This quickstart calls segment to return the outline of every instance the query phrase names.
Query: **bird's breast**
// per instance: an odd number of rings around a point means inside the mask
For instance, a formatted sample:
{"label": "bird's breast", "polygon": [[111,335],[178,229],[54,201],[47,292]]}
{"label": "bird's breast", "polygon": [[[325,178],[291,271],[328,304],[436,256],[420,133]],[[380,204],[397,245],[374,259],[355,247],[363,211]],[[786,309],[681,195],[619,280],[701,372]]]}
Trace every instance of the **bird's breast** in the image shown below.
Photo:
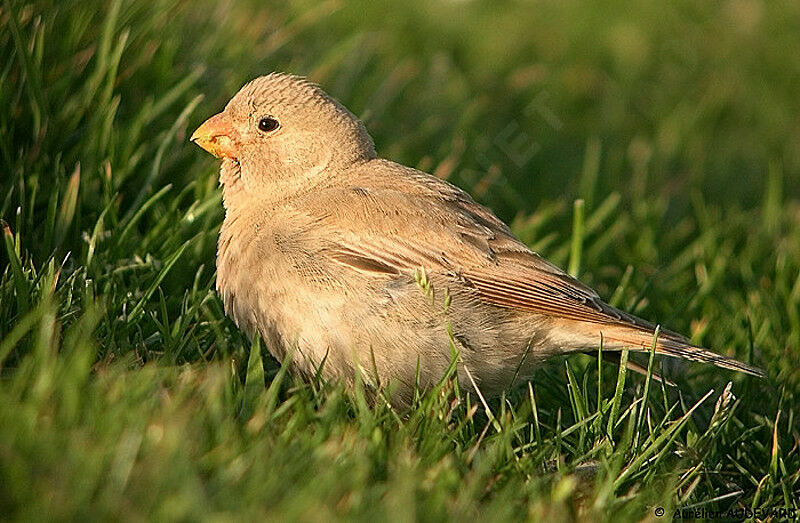
{"label": "bird's breast", "polygon": [[[226,217],[220,232],[217,257],[217,287],[227,315],[250,337],[257,333],[263,338],[272,354],[280,360],[290,348],[300,349],[302,354],[294,359],[299,365],[311,366],[322,361],[330,347],[351,346],[353,340],[347,339],[352,330],[349,325],[342,324],[349,294],[342,291],[340,277],[332,272],[320,253],[310,248],[306,239],[297,235],[304,227],[273,213],[261,213],[257,216]],[[260,220],[265,214],[270,214],[269,220]]]}

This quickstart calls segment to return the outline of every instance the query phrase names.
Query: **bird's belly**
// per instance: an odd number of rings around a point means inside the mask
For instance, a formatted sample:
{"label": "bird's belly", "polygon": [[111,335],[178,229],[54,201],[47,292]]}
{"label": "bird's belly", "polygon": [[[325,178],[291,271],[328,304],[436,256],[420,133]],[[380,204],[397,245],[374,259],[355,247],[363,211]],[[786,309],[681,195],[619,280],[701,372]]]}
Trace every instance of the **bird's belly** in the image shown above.
{"label": "bird's belly", "polygon": [[[464,390],[472,389],[471,379],[491,393],[507,384],[515,372],[528,340],[508,333],[520,331],[519,326],[511,326],[506,312],[498,309],[470,306],[470,296],[457,289],[444,290],[450,282],[440,279],[433,299],[420,288],[410,275],[376,284],[375,280],[352,274],[338,274],[335,269],[317,265],[312,273],[297,268],[296,261],[279,253],[260,250],[235,259],[221,252],[218,261],[218,287],[227,313],[249,337],[259,333],[272,354],[281,362],[291,350],[293,371],[307,378],[320,372],[326,378],[352,383],[357,371],[366,382],[396,383],[401,397],[409,396],[418,377],[423,388],[430,388],[440,379],[450,363],[454,347],[459,357],[458,373]],[[448,307],[444,303],[445,295],[452,296]]]}
{"label": "bird's belly", "polygon": [[225,272],[218,269],[218,287],[226,312],[233,320],[251,339],[256,333],[261,336],[271,354],[281,362],[291,350],[294,370],[305,376],[313,376],[324,360],[323,374],[331,378],[343,372],[340,356],[352,343],[349,327],[342,322],[344,308],[335,295],[310,289],[307,282],[300,280],[289,267],[283,267],[280,263],[260,264],[259,270]]}

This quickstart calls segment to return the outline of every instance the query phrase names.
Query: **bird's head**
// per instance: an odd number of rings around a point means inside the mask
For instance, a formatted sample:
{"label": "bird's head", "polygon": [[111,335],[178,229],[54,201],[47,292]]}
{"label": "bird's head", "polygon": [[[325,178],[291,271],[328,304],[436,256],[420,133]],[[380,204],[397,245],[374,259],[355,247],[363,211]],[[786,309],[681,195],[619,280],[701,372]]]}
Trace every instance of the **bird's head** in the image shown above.
{"label": "bird's head", "polygon": [[[191,140],[213,155],[223,159],[223,185],[242,182],[246,191],[263,191],[267,187],[280,190],[275,184],[282,180],[294,184],[313,183],[313,178],[343,170],[355,163],[375,157],[374,144],[364,126],[355,116],[316,85],[300,77],[281,73],[272,73],[249,82],[233,97],[222,112],[209,118],[193,133]],[[226,168],[237,171],[226,179],[224,175]]]}

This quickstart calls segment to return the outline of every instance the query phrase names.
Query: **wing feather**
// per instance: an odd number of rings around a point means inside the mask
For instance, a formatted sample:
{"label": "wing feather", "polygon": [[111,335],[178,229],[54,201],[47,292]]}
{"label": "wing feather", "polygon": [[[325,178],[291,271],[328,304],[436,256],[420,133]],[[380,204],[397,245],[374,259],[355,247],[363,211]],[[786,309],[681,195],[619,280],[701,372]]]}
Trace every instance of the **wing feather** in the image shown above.
{"label": "wing feather", "polygon": [[[629,346],[636,350],[649,350],[655,326],[651,323],[606,304],[595,291],[530,250],[488,209],[476,203],[464,191],[424,173],[376,159],[381,163],[371,166],[369,177],[358,189],[349,191],[347,196],[362,198],[369,207],[361,214],[339,217],[338,226],[343,222],[353,223],[353,230],[331,241],[330,251],[333,259],[356,270],[367,271],[388,279],[411,274],[419,268],[451,276],[474,290],[475,299],[500,307],[548,315],[554,318],[572,321],[574,330],[589,333],[602,333],[618,347]],[[688,339],[672,331],[661,331],[656,349],[668,355],[707,362],[757,375],[764,375],[761,370],[692,345]],[[331,206],[336,197],[329,195],[318,195],[323,198],[321,206],[333,215],[358,206],[358,204]],[[405,221],[399,227],[398,218]]]}

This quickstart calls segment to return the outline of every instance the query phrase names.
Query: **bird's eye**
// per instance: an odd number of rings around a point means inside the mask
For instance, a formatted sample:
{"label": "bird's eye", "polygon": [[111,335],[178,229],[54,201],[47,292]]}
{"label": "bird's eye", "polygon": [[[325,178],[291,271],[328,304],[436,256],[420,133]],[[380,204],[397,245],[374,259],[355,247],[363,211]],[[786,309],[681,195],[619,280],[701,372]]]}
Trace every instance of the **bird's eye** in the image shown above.
{"label": "bird's eye", "polygon": [[259,121],[258,126],[259,130],[263,132],[271,132],[276,130],[280,125],[278,121],[274,118],[269,116],[263,118]]}

